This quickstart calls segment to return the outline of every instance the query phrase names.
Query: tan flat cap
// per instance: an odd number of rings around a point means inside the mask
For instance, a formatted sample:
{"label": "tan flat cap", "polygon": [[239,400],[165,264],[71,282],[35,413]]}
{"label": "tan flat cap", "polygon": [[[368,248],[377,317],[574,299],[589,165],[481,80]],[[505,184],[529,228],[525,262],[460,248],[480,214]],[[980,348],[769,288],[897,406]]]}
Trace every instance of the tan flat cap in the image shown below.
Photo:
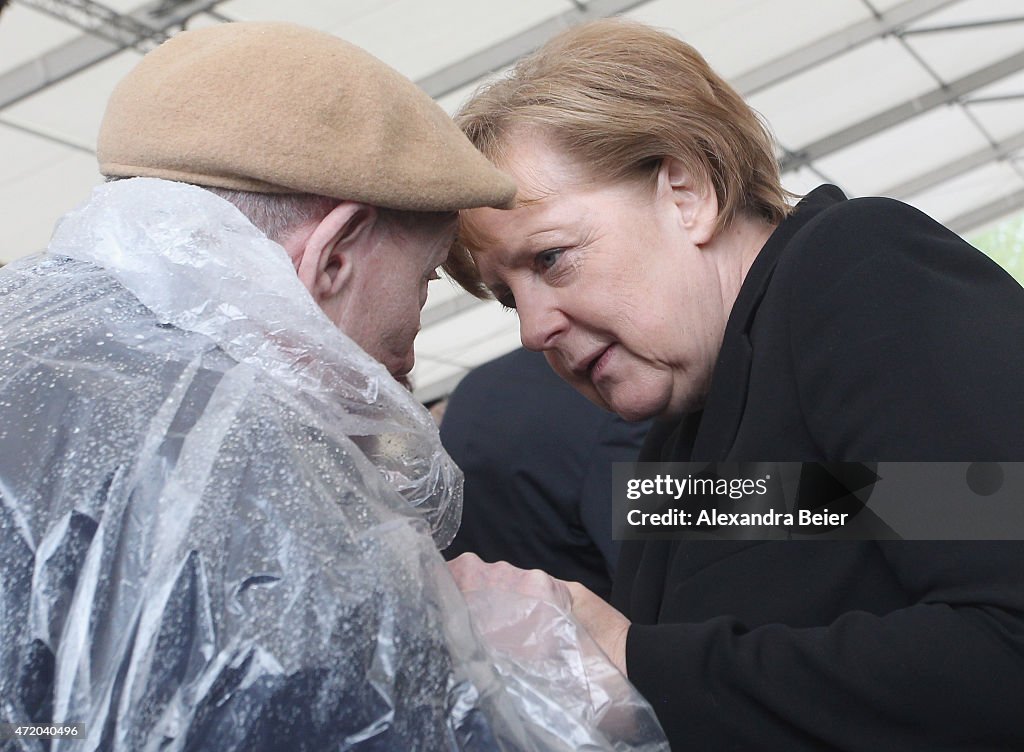
{"label": "tan flat cap", "polygon": [[101,173],[108,176],[147,176],[211,186],[270,193],[312,193],[397,209],[445,212],[480,206],[508,206],[514,196],[515,184],[486,160],[431,98],[408,79],[363,50],[332,35],[289,23],[228,23],[178,34],[149,54],[118,84],[108,103],[100,131],[97,150]]}

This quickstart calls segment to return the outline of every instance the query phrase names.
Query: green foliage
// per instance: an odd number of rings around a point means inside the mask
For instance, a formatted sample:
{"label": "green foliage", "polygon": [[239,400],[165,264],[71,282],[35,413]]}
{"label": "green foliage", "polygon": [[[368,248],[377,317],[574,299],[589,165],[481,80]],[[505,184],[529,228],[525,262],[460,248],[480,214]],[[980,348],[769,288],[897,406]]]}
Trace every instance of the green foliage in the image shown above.
{"label": "green foliage", "polygon": [[980,233],[968,238],[971,243],[991,257],[1024,285],[1024,214],[1019,214],[1008,218]]}

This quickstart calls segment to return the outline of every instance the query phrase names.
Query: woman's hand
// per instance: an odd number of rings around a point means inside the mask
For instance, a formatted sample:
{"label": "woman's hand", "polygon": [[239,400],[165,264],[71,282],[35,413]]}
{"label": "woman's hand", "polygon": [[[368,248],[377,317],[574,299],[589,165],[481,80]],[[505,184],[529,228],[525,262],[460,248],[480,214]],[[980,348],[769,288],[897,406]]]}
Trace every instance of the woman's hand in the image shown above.
{"label": "woman's hand", "polygon": [[523,570],[504,562],[491,564],[484,562],[475,554],[466,553],[449,562],[449,568],[460,590],[466,592],[477,590],[504,590],[551,603],[571,613],[578,623],[584,628],[621,673],[626,675],[625,646],[630,622],[626,617],[579,583],[562,581],[552,577],[540,570]]}

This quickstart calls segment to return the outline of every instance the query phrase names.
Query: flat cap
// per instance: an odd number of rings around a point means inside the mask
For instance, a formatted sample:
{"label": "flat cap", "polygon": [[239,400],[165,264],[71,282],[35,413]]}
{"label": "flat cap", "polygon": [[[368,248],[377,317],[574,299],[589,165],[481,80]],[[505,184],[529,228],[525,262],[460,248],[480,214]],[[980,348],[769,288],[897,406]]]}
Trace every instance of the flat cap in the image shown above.
{"label": "flat cap", "polygon": [[99,133],[97,153],[101,172],[107,176],[147,176],[218,187],[268,193],[311,193],[396,209],[427,211],[449,211],[482,206],[507,207],[514,197],[515,184],[478,152],[439,105],[408,79],[367,52],[328,33],[286,23],[240,22],[181,32],[150,53],[114,88]]}

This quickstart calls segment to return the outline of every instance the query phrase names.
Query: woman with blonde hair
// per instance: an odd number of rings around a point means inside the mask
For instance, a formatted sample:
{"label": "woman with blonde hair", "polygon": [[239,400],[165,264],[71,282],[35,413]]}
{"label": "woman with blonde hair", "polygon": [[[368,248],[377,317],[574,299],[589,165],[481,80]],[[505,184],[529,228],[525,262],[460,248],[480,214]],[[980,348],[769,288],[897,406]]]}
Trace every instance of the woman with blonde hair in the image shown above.
{"label": "woman with blonde hair", "polygon": [[[1024,460],[1024,401],[1018,380],[1024,365],[1024,290],[1001,269],[950,231],[904,203],[876,198],[848,200],[832,185],[814,190],[793,207],[781,183],[770,137],[759,118],[692,48],[668,34],[628,21],[606,20],[570,29],[518,64],[509,76],[476,94],[457,119],[470,140],[519,184],[515,208],[466,210],[448,269],[468,290],[517,309],[524,346],[545,352],[551,367],[592,401],[628,419],[657,418],[640,458],[649,461],[835,462]],[[504,586],[569,600],[576,617],[653,705],[675,749],[783,750],[987,750],[1024,748],[1018,698],[1024,696],[1024,549],[1019,542],[859,540],[828,541],[650,540],[625,542],[609,606],[580,586],[463,556],[452,564],[461,587]]]}

